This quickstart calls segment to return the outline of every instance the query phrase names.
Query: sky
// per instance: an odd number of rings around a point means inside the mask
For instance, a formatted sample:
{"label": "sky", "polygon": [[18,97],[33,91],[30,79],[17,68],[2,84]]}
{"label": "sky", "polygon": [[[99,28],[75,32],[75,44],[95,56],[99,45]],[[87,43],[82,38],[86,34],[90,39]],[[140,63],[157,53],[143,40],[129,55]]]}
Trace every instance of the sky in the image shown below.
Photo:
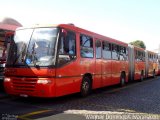
{"label": "sky", "polygon": [[142,40],[145,44],[148,50],[154,50],[159,48],[160,44],[160,0],[0,0],[0,15],[10,17],[15,19],[20,22],[24,26],[36,24],[53,24],[68,23],[72,23],[77,26],[103,35],[109,37],[128,43],[137,40]]}

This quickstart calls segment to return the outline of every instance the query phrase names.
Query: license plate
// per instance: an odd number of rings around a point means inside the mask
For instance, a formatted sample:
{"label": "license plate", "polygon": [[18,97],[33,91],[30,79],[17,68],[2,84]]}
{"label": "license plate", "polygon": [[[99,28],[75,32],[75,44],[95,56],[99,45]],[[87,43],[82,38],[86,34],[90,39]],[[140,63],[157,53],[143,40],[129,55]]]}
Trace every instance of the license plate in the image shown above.
{"label": "license plate", "polygon": [[20,94],[20,97],[28,97],[28,95],[24,94]]}

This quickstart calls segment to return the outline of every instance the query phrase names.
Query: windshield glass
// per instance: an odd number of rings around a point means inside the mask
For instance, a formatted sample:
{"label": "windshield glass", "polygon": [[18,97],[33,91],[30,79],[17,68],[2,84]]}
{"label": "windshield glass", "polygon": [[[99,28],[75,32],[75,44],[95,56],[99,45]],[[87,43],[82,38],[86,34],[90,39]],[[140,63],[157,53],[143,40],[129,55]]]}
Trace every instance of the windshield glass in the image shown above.
{"label": "windshield glass", "polygon": [[54,59],[55,50],[55,46],[57,38],[58,30],[57,28],[36,28],[34,29],[25,29],[16,31],[14,39],[14,42],[10,51],[7,62],[8,65],[17,65],[38,66],[48,66],[53,65],[55,58]]}

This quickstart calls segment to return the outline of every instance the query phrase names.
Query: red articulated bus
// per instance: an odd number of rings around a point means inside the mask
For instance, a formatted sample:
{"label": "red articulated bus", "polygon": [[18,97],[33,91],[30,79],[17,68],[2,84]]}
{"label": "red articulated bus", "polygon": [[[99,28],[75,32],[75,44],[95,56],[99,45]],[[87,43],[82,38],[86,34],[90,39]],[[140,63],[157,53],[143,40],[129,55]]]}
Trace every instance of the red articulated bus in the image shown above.
{"label": "red articulated bus", "polygon": [[4,85],[7,93],[13,95],[27,96],[42,97],[56,97],[78,92],[80,92],[82,96],[88,95],[92,89],[118,84],[122,86],[127,83],[129,79],[136,80],[140,79],[142,80],[145,75],[145,58],[145,50],[132,46],[120,41],[107,37],[85,30],[69,24],[59,24],[61,25],[49,26],[39,26],[28,28],[20,28],[16,30],[14,38],[14,42],[9,51],[6,67],[5,74],[5,80]]}

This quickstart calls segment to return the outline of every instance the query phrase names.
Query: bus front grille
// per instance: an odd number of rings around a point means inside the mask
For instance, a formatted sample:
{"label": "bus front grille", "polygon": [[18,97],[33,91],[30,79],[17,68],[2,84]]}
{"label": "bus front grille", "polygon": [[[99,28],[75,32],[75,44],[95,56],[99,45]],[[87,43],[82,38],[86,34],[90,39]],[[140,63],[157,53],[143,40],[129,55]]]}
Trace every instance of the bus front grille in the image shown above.
{"label": "bus front grille", "polygon": [[30,79],[26,78],[28,79],[23,78],[19,78],[17,79],[12,79],[12,86],[14,90],[14,91],[19,92],[31,92],[35,91],[35,88],[37,80],[35,79]]}

